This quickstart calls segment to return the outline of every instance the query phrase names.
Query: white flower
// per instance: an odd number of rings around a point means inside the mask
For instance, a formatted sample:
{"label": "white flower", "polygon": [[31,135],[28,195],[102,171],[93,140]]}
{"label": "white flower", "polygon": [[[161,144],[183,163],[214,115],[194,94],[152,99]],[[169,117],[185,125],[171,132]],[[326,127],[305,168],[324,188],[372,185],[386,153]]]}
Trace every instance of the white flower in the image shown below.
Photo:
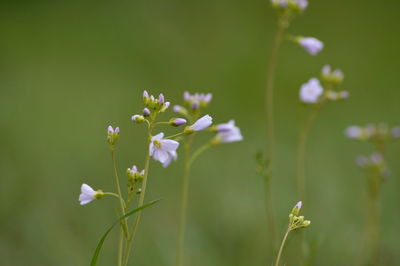
{"label": "white flower", "polygon": [[311,37],[301,37],[299,40],[299,44],[309,53],[312,55],[315,55],[323,49],[324,45],[322,42],[315,38]]}
{"label": "white flower", "polygon": [[308,5],[308,0],[295,0],[295,1],[297,5],[300,9],[302,11],[306,9]]}
{"label": "white flower", "polygon": [[314,78],[312,78],[306,83],[301,86],[300,93],[300,100],[306,103],[316,103],[323,92],[323,89],[318,79]]}
{"label": "white flower", "polygon": [[239,141],[243,140],[243,136],[241,135],[240,128],[236,126],[234,120],[230,120],[228,123],[220,124],[216,126],[218,133],[216,137],[220,142],[227,143]]}
{"label": "white flower", "polygon": [[361,138],[361,137],[363,134],[363,129],[361,127],[357,126],[349,126],[351,127],[346,128],[345,134],[348,138],[353,139]]}
{"label": "white flower", "polygon": [[93,188],[86,184],[82,184],[81,189],[81,193],[79,197],[80,205],[84,205],[89,203],[95,199],[101,198],[104,194],[101,190],[95,191]]}
{"label": "white flower", "polygon": [[209,127],[212,123],[212,117],[208,115],[206,115],[197,120],[194,124],[189,127],[191,131],[200,131],[205,129]]}
{"label": "white flower", "polygon": [[179,142],[173,140],[167,139],[163,139],[164,135],[164,133],[159,133],[151,138],[151,142],[149,147],[150,155],[151,156],[157,161],[158,161],[163,164],[164,167],[168,166],[172,159],[176,160],[177,158],[176,150],[179,146]]}

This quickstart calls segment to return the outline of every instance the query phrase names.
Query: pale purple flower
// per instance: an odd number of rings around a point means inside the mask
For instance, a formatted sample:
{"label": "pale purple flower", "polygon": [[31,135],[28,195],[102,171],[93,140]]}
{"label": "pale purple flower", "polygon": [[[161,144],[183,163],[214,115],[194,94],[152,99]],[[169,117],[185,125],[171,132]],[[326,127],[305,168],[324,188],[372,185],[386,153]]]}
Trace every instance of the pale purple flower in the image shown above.
{"label": "pale purple flower", "polygon": [[194,124],[189,127],[191,131],[200,131],[205,129],[209,127],[212,123],[212,117],[208,115],[206,115],[197,120]]}
{"label": "pale purple flower", "polygon": [[299,39],[299,43],[309,54],[314,55],[315,55],[323,49],[324,45],[321,41],[315,38],[311,37],[302,37]]}
{"label": "pale purple flower", "polygon": [[158,161],[163,164],[164,167],[168,166],[168,165],[172,160],[172,159],[176,160],[177,157],[176,150],[179,146],[179,143],[176,141],[168,139],[164,139],[164,133],[159,133],[151,138],[151,142],[149,148],[150,156],[151,156],[157,161]]}
{"label": "pale purple flower", "polygon": [[97,192],[91,187],[90,186],[86,184],[82,184],[81,188],[81,192],[79,196],[80,205],[84,205],[89,203],[95,199],[96,199]]}
{"label": "pale purple flower", "polygon": [[312,78],[306,83],[301,86],[300,93],[300,99],[302,102],[309,103],[316,103],[323,92],[323,89],[318,79],[314,78]]}
{"label": "pale purple flower", "polygon": [[346,128],[345,133],[346,136],[351,139],[355,139],[360,138],[363,134],[363,129],[361,127],[357,126],[350,126]]}
{"label": "pale purple flower", "polygon": [[119,134],[120,130],[119,127],[116,127],[115,129],[110,125],[109,127],[108,125],[107,132],[109,134]]}
{"label": "pale purple flower", "polygon": [[234,120],[230,120],[228,123],[220,124],[216,126],[216,130],[218,131],[216,138],[221,142],[226,143],[235,142],[243,140],[243,136],[241,135],[240,128],[236,126]]}

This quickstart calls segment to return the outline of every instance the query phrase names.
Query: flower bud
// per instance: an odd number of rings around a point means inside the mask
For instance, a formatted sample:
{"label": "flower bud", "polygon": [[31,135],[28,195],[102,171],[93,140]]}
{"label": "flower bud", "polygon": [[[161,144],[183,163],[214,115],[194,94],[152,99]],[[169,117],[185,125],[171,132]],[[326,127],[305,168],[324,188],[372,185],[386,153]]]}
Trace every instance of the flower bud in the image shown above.
{"label": "flower bud", "polygon": [[291,214],[294,214],[292,215],[297,216],[299,213],[302,206],[302,201],[299,201],[294,207],[292,210]]}
{"label": "flower bud", "polygon": [[150,116],[151,113],[149,109],[148,108],[144,108],[142,112],[144,117],[146,117]]}
{"label": "flower bud", "polygon": [[107,130],[107,141],[110,145],[114,145],[119,138],[120,134],[119,136],[120,131],[119,127],[116,127],[115,129],[111,126],[109,126]]}
{"label": "flower bud", "polygon": [[137,123],[141,123],[145,122],[145,120],[144,116],[140,115],[133,115],[131,119],[132,119],[132,121]]}
{"label": "flower bud", "polygon": [[181,118],[173,118],[170,120],[170,124],[174,126],[180,126],[185,124],[188,122],[185,119]]}

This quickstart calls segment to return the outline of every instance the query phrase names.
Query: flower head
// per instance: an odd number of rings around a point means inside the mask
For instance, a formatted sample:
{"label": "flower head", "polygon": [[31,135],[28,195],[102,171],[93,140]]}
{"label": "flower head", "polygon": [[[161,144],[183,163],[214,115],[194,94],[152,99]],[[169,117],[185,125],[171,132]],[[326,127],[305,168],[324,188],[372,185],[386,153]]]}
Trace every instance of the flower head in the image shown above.
{"label": "flower head", "polygon": [[301,86],[300,93],[300,99],[302,102],[309,103],[316,103],[323,92],[323,89],[318,79],[314,78],[312,78],[306,83]]}
{"label": "flower head", "polygon": [[99,198],[103,197],[104,193],[100,190],[95,191],[93,188],[86,184],[82,184],[81,188],[81,192],[79,196],[80,205],[84,205],[89,203],[95,199],[99,199]]}
{"label": "flower head", "polygon": [[240,128],[236,126],[234,120],[231,120],[227,123],[220,124],[215,126],[215,130],[218,132],[214,140],[214,143],[220,143],[218,142],[226,143],[235,142],[243,140],[243,136],[241,135]]}
{"label": "flower head", "polygon": [[336,86],[341,84],[344,78],[344,76],[343,72],[339,69],[332,70],[331,66],[330,65],[326,65],[322,68],[321,75],[321,79],[325,82],[330,83]]}
{"label": "flower head", "polygon": [[307,220],[305,220],[304,216],[299,216],[302,205],[302,203],[300,200],[294,207],[289,215],[289,229],[290,231],[293,230],[306,227],[310,225],[311,223],[311,221]]}
{"label": "flower head", "polygon": [[192,125],[185,128],[185,132],[186,134],[190,134],[196,131],[201,131],[209,127],[212,123],[212,117],[208,115],[206,115],[195,121]]}
{"label": "flower head", "polygon": [[298,43],[299,43],[301,47],[303,47],[309,54],[314,55],[315,55],[323,49],[324,45],[321,41],[313,37],[299,37],[298,39]]}
{"label": "flower head", "polygon": [[183,98],[186,106],[187,105],[189,107],[193,110],[197,110],[197,109],[206,107],[212,99],[212,94],[210,93],[205,94],[203,93],[199,93],[191,94],[188,92],[184,92]]}
{"label": "flower head", "polygon": [[171,161],[177,159],[177,155],[176,150],[179,146],[179,143],[176,141],[168,139],[164,139],[164,133],[159,133],[151,138],[151,142],[149,147],[150,155],[151,156],[157,161],[158,161],[163,164],[164,167],[168,166]]}
{"label": "flower head", "polygon": [[120,131],[119,127],[117,127],[114,129],[110,124],[107,129],[107,141],[110,145],[114,145],[119,138],[121,136],[119,135]]}
{"label": "flower head", "polygon": [[150,94],[145,90],[143,93],[143,97],[144,103],[146,107],[149,110],[153,110],[157,113],[163,112],[169,107],[170,103],[165,101],[165,98],[163,94],[159,94],[158,98],[156,98],[152,95],[148,95]]}
{"label": "flower head", "polygon": [[136,182],[137,181],[141,181],[143,179],[145,172],[144,170],[143,170],[139,172],[136,166],[137,165],[133,165],[132,167],[127,169],[127,175],[129,179]]}

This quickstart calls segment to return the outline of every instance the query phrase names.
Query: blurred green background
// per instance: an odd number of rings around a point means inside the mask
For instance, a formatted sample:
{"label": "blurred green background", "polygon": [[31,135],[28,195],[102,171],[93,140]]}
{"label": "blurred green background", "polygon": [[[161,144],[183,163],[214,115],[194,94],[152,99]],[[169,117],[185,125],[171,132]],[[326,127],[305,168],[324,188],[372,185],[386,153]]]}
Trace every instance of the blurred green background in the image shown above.
{"label": "blurred green background", "polygon": [[[107,125],[120,125],[122,132],[118,153],[120,172],[133,164],[143,165],[145,131],[143,126],[131,124],[130,116],[142,110],[141,93],[144,88],[155,94],[163,92],[173,104],[180,104],[183,90],[214,93],[214,99],[208,111],[218,123],[234,118],[241,129],[246,141],[221,146],[209,151],[194,164],[191,181],[185,265],[195,266],[212,265],[225,266],[270,265],[274,258],[268,253],[268,233],[262,180],[255,172],[254,154],[265,147],[263,104],[266,65],[274,32],[276,16],[267,0],[206,0],[60,1],[2,1],[0,11],[0,121],[1,133],[0,168],[0,265],[58,265],[87,265],[100,235],[114,219],[115,199],[105,199],[82,207],[78,203],[80,185],[84,182],[105,190],[114,190],[110,155],[105,141]],[[346,0],[326,1],[311,1],[308,11],[292,23],[289,33],[319,37],[327,46],[317,57],[312,57],[291,43],[285,43],[281,49],[276,88],[276,174],[273,180],[273,192],[279,237],[284,233],[288,213],[297,200],[295,185],[295,160],[298,132],[304,113],[298,102],[298,86],[320,73],[321,66],[328,63],[343,70],[346,76],[342,88],[351,91],[351,98],[346,101],[329,104],[318,118],[309,141],[307,164],[307,203],[302,212],[313,222],[304,235],[318,246],[313,265],[354,265],[363,240],[365,209],[365,177],[353,162],[357,155],[371,152],[369,145],[346,139],[342,133],[347,125],[382,121],[393,125],[400,123],[399,84],[400,41],[398,12],[400,5],[398,1]],[[164,198],[158,205],[145,211],[131,264],[144,266],[173,265],[176,245],[182,159],[165,169],[153,160],[147,199]],[[394,143],[387,151],[392,174],[382,190],[382,238],[386,265],[400,265],[399,226],[399,161],[400,143]],[[114,265],[116,260],[116,239],[114,234],[106,243],[99,265]],[[296,265],[297,242],[290,240],[283,259],[290,265]],[[198,138],[198,144],[208,138]]]}

